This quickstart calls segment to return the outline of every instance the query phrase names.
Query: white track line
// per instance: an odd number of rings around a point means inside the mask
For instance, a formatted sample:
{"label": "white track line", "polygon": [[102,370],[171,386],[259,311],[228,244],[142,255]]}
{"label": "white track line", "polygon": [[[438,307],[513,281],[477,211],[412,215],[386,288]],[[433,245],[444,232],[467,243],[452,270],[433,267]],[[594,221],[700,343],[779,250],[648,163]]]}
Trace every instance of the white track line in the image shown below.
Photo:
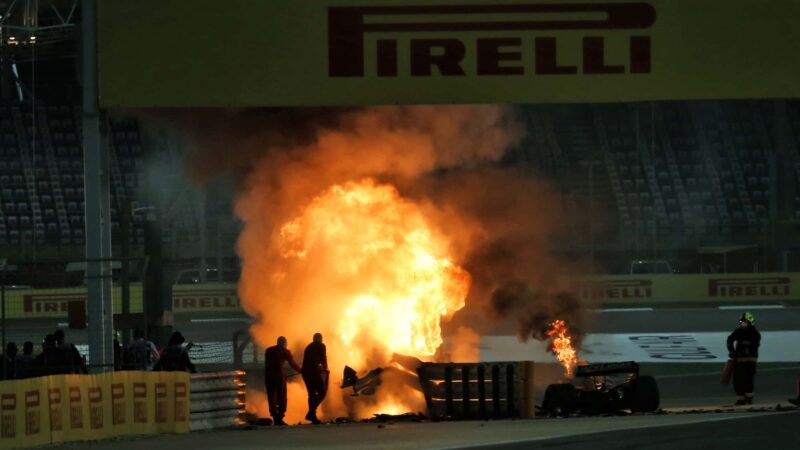
{"label": "white track line", "polygon": [[740,305],[742,306],[734,305],[727,305],[725,306],[718,306],[718,309],[723,310],[755,310],[780,309],[784,309],[784,305]]}
{"label": "white track line", "polygon": [[638,308],[613,308],[597,309],[593,310],[594,312],[603,313],[631,312],[649,312],[655,310],[650,307],[640,307]]}

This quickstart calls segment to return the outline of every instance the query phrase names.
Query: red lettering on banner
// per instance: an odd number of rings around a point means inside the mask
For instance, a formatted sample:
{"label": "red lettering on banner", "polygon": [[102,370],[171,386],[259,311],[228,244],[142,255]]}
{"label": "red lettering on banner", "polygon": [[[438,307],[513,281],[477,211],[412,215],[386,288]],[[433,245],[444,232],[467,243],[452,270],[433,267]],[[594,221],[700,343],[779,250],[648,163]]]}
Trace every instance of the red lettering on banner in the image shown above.
{"label": "red lettering on banner", "polygon": [[31,294],[23,296],[23,312],[28,313],[59,312],[68,313],[69,303],[77,301],[85,303],[85,294]]}
{"label": "red lettering on banner", "polygon": [[26,435],[39,434],[40,430],[41,415],[40,406],[40,392],[36,390],[25,392],[25,421]]}
{"label": "red lettering on banner", "polygon": [[175,293],[173,297],[173,306],[174,310],[179,311],[182,309],[200,309],[223,308],[235,308],[239,306],[238,297],[227,290],[222,293],[218,293],[214,292],[210,293],[200,292],[188,294],[180,293]]}
{"label": "red lettering on banner", "polygon": [[70,421],[70,427],[73,429],[78,429],[83,428],[83,412],[81,402],[81,392],[79,386],[70,386],[69,389]]}
{"label": "red lettering on banner", "polygon": [[52,388],[48,390],[48,401],[50,409],[50,424],[51,431],[61,431],[63,427],[63,422],[61,405],[62,399],[62,392],[60,388]]}
{"label": "red lettering on banner", "polygon": [[133,384],[134,412],[134,423],[147,423],[148,419],[147,416],[147,406],[146,402],[147,396],[147,384],[143,383],[137,382]]}
{"label": "red lettering on banner", "polygon": [[155,396],[156,400],[155,409],[155,419],[156,423],[160,423],[167,422],[168,417],[167,412],[168,408],[167,395],[167,387],[166,383],[155,383]]}
{"label": "red lettering on banner", "polygon": [[577,291],[579,296],[584,299],[643,299],[652,297],[652,280],[589,280],[585,281],[576,282],[574,286]]}
{"label": "red lettering on banner", "polygon": [[2,417],[2,422],[0,425],[0,437],[10,439],[16,437],[16,417],[17,399],[16,394],[2,394],[0,397],[0,414]]}
{"label": "red lettering on banner", "polygon": [[126,420],[125,407],[125,387],[123,383],[115,383],[111,385],[112,413],[112,424],[115,425],[125,424]]}
{"label": "red lettering on banner", "polygon": [[102,389],[101,387],[88,387],[88,394],[90,413],[90,425],[92,429],[100,429],[104,427],[103,418]]}
{"label": "red lettering on banner", "polygon": [[791,279],[787,277],[761,277],[759,278],[730,278],[710,279],[708,282],[708,294],[712,297],[739,297],[772,296],[790,296]]}
{"label": "red lettering on banner", "polygon": [[183,422],[187,420],[188,416],[188,388],[186,383],[180,382],[176,382],[174,385],[175,392],[174,415],[174,420],[177,422]]}
{"label": "red lettering on banner", "polygon": [[[500,66],[500,61],[518,61],[525,59],[520,52],[499,52],[499,45],[514,45],[530,33],[547,33],[553,31],[572,31],[576,34],[588,30],[597,33],[607,30],[617,34],[624,30],[647,30],[656,21],[656,12],[652,4],[611,2],[562,4],[548,3],[486,5],[479,4],[457,5],[334,6],[328,8],[328,76],[333,77],[365,77],[365,36],[374,33],[381,36],[377,41],[377,74],[383,77],[398,77],[398,40],[389,38],[393,34],[434,34],[438,38],[409,39],[410,76],[434,76],[433,66],[441,76],[462,76],[466,74],[463,62],[468,44],[462,35],[472,32],[499,32],[516,35],[499,38],[476,37],[476,75],[525,75],[522,66]],[[624,65],[606,65],[604,36],[583,36],[582,71],[587,74],[621,74],[627,72]],[[536,37],[535,74],[565,75],[577,73],[578,67],[556,65],[556,39],[563,39],[562,33],[558,36]],[[651,66],[650,37],[638,34],[629,38],[628,73],[649,73]],[[377,16],[397,19],[388,21],[368,21]],[[506,19],[478,20],[499,14]],[[534,14],[548,14],[551,18],[535,18]],[[586,13],[585,18],[574,18],[575,13]]]}

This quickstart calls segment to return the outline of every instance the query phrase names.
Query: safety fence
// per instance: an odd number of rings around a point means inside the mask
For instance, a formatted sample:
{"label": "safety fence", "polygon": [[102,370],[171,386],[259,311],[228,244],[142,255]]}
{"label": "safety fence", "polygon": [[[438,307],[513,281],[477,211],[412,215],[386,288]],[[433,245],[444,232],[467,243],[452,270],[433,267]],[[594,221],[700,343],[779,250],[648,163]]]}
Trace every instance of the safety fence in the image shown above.
{"label": "safety fence", "polygon": [[19,448],[74,441],[97,440],[126,435],[168,433],[183,433],[194,430],[231,426],[238,424],[244,411],[244,372],[217,372],[191,375],[183,372],[153,372],[123,371],[89,375],[59,375],[0,382],[0,449]]}
{"label": "safety fence", "polygon": [[517,362],[472,363],[464,364],[440,363],[423,363],[417,371],[430,416],[437,418],[469,419],[535,417],[534,363],[530,361]]}

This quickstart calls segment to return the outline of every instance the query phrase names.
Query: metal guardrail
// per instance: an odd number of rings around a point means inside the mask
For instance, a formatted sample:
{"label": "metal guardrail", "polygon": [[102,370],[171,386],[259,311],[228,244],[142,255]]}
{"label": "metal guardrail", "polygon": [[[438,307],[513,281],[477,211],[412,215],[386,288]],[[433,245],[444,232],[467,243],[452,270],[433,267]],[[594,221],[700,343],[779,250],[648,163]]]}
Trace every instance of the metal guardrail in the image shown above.
{"label": "metal guardrail", "polygon": [[192,374],[190,390],[190,430],[194,431],[237,426],[244,424],[242,417],[245,412],[246,373],[238,370]]}
{"label": "metal guardrail", "polygon": [[425,363],[417,369],[430,416],[436,418],[466,419],[530,417],[535,416],[534,373],[534,362],[496,362],[494,363],[470,363],[466,364],[444,363]]}

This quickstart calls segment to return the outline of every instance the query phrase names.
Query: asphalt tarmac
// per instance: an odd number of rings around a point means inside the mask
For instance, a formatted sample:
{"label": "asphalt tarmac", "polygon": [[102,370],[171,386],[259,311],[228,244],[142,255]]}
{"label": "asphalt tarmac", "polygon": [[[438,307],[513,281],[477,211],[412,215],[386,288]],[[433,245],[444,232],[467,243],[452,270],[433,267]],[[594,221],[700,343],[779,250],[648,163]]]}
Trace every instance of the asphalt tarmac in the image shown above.
{"label": "asphalt tarmac", "polygon": [[212,449],[240,450],[273,449],[331,449],[364,450],[395,449],[399,450],[422,449],[579,449],[590,448],[594,450],[617,449],[702,449],[761,448],[773,450],[797,449],[800,411],[775,413],[746,413],[639,415],[635,416],[521,420],[403,423],[363,423],[267,427],[245,430],[221,430],[178,435],[126,438],[100,442],[63,444],[59,448],[82,450],[138,450],[145,447],[157,450],[188,448],[195,450]]}

